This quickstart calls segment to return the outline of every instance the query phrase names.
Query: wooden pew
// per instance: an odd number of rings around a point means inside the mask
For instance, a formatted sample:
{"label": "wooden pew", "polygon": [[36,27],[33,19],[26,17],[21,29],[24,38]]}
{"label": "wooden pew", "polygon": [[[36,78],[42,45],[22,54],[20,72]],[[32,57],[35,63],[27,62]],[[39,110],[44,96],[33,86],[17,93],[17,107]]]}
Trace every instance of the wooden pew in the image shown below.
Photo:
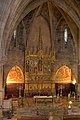
{"label": "wooden pew", "polygon": [[22,117],[18,117],[17,120],[48,120],[48,117],[44,116],[20,116]]}
{"label": "wooden pew", "polygon": [[80,120],[80,115],[65,115],[64,117],[63,115],[63,120]]}

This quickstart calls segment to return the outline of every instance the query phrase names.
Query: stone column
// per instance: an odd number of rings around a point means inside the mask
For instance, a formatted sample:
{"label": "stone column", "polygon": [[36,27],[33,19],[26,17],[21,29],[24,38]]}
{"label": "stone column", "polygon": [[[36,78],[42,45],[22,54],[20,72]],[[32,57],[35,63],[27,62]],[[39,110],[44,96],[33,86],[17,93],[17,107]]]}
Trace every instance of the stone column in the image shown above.
{"label": "stone column", "polygon": [[2,105],[3,100],[4,96],[4,92],[3,83],[3,66],[0,66],[0,105]]}
{"label": "stone column", "polygon": [[[3,66],[1,64],[0,69],[0,108],[3,108],[3,104],[4,94],[3,81]],[[3,109],[0,109],[0,116],[2,116],[2,113]]]}
{"label": "stone column", "polygon": [[78,47],[77,45],[78,51],[78,71],[77,69],[78,74],[76,75],[78,75],[78,79],[77,86],[79,88],[77,88],[80,95],[80,46],[79,48],[80,44],[80,31],[79,29],[79,33],[78,36],[79,34],[78,39]]}

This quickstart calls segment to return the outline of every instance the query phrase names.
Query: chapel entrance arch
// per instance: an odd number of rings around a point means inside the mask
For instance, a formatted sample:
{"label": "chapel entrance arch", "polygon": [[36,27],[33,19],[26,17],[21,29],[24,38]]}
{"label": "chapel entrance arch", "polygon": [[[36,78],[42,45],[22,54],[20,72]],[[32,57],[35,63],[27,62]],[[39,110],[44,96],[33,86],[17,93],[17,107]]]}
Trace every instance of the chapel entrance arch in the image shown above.
{"label": "chapel entrance arch", "polygon": [[5,92],[5,96],[8,98],[13,97],[11,96],[19,97],[23,96],[24,92],[23,89],[24,91],[24,78],[23,73],[20,67],[16,65],[13,67],[12,67],[7,76],[6,85]]}
{"label": "chapel entrance arch", "polygon": [[68,67],[67,66],[63,66],[59,68],[56,73],[55,78],[55,83],[56,95],[63,96],[61,95],[65,96],[68,95],[68,94],[71,90],[71,93],[75,92],[75,86],[76,80],[72,70]]}

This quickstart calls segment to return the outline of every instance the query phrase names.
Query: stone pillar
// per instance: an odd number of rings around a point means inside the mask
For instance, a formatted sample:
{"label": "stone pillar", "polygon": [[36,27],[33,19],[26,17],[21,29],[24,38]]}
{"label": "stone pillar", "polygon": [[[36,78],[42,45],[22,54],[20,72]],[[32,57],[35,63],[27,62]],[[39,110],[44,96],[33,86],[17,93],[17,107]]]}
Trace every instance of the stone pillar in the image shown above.
{"label": "stone pillar", "polygon": [[77,45],[78,51],[78,72],[77,70],[78,74],[78,84],[77,84],[79,95],[80,93],[80,46],[79,48],[80,44],[80,31],[79,29],[79,33],[78,42],[78,47]]}
{"label": "stone pillar", "polygon": [[3,100],[4,96],[4,92],[3,83],[3,66],[0,66],[0,105],[2,105]]}
{"label": "stone pillar", "polygon": [[[4,95],[3,82],[3,66],[0,66],[0,107],[2,108],[3,106],[3,99]],[[1,109],[0,110],[0,116],[2,116],[2,113],[3,109]]]}

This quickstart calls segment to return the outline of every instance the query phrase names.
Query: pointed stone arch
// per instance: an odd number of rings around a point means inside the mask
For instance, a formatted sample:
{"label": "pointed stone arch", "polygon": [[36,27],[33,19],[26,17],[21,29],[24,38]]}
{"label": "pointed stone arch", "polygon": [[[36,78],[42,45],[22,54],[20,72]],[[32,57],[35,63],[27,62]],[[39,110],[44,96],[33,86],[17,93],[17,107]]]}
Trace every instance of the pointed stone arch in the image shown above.
{"label": "pointed stone arch", "polygon": [[12,67],[9,72],[7,76],[5,90],[5,95],[7,98],[11,98],[12,96],[19,97],[24,96],[24,76],[22,71],[20,67],[16,65]]}
{"label": "pointed stone arch", "polygon": [[58,95],[62,96],[63,94],[63,96],[68,95],[68,94],[71,90],[71,95],[73,92],[77,92],[75,90],[75,86],[76,80],[73,72],[69,67],[64,65],[65,66],[61,66],[56,72],[55,77],[55,85],[56,91],[56,95]]}
{"label": "pointed stone arch", "polygon": [[12,83],[24,83],[24,78],[23,73],[20,67],[16,65],[12,67],[8,74],[6,82],[7,84]]}
{"label": "pointed stone arch", "polygon": [[69,67],[64,65],[65,66],[61,66],[56,72],[55,79],[55,83],[70,83],[75,84],[76,83],[76,79],[73,72]]}

